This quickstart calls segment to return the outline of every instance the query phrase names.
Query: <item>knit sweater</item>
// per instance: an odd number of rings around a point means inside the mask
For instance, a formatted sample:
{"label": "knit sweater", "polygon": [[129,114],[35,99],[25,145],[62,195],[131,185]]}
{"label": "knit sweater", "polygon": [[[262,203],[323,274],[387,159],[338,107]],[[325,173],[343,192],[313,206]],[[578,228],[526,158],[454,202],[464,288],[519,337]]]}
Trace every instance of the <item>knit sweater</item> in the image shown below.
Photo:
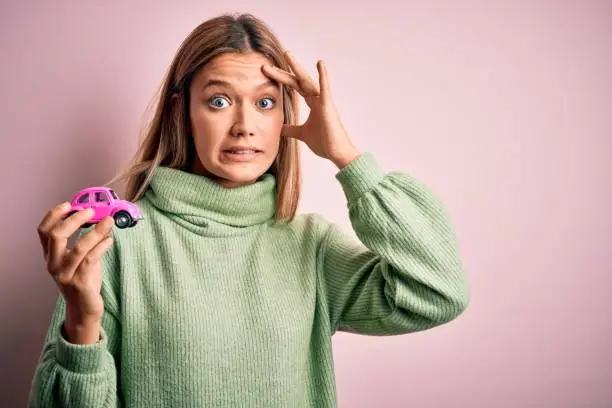
{"label": "knit sweater", "polygon": [[467,282],[462,270],[457,242],[440,200],[422,183],[405,173],[383,172],[370,152],[363,154],[336,173],[336,177],[346,196],[350,220],[358,240],[315,213],[299,215],[291,222],[275,222],[275,177],[267,174],[254,184],[227,190],[208,178],[170,168],[158,167],[144,197],[138,201],[145,219],[133,228],[114,231],[114,243],[103,259],[103,295],[105,306],[99,343],[78,346],[67,341],[62,330],[65,306],[59,298],[33,380],[29,407],[254,407],[336,407],[331,336],[338,331],[381,336],[421,331],[449,322],[462,313],[470,300]]}

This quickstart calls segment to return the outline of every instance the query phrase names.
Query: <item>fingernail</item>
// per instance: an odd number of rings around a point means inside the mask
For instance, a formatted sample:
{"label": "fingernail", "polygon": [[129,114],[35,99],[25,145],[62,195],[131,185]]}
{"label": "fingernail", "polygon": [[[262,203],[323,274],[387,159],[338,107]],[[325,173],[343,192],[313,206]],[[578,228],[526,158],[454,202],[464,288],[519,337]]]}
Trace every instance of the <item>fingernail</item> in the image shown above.
{"label": "fingernail", "polygon": [[66,202],[68,201],[65,202],[61,204],[61,209],[64,210],[68,210],[71,206],[70,202]]}

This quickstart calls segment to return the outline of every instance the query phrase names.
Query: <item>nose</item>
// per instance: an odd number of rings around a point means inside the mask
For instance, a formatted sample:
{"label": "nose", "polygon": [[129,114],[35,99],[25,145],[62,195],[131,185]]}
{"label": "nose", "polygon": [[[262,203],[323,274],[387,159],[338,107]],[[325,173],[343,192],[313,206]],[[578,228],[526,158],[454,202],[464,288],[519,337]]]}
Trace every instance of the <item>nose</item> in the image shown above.
{"label": "nose", "polygon": [[232,136],[237,137],[255,136],[256,118],[256,114],[255,110],[251,108],[246,104],[242,104],[237,106],[236,111],[236,116],[234,124],[232,127],[231,132]]}

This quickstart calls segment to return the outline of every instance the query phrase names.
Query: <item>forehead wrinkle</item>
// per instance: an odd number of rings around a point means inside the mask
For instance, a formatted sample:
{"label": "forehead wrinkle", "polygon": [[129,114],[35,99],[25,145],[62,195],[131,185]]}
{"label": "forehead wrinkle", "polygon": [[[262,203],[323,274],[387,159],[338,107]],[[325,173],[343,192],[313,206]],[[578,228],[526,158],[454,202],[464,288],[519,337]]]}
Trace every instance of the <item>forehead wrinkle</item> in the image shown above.
{"label": "forehead wrinkle", "polygon": [[[205,79],[201,89],[203,91],[210,87],[216,87],[236,89],[236,86],[232,84],[233,80],[223,77],[216,76],[212,76],[209,78]],[[279,84],[275,81],[268,78],[265,82],[261,82],[251,87],[254,91],[258,91],[265,88],[271,87],[276,89],[280,89]],[[240,82],[247,82],[246,81],[237,81]]]}
{"label": "forehead wrinkle", "polygon": [[203,91],[210,86],[214,86],[231,89],[243,88],[252,91],[257,91],[266,87],[272,87],[280,91],[281,87],[279,83],[265,75],[261,69],[263,64],[269,62],[268,59],[250,56],[238,56],[229,54],[219,57],[211,62],[204,70],[200,79],[198,88]]}

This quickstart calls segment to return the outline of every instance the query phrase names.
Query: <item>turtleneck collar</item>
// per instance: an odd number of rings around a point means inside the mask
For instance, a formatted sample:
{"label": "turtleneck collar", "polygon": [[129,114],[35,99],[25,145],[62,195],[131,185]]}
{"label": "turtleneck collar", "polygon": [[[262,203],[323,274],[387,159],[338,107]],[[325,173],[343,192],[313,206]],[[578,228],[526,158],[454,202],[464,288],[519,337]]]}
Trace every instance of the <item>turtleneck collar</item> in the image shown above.
{"label": "turtleneck collar", "polygon": [[154,172],[145,196],[153,206],[164,212],[172,214],[190,223],[201,226],[205,226],[212,222],[235,227],[246,227],[263,223],[271,219],[275,213],[275,196],[276,178],[271,174],[265,174],[256,182],[252,184],[233,188],[226,188],[207,177],[168,167],[157,167]]}

